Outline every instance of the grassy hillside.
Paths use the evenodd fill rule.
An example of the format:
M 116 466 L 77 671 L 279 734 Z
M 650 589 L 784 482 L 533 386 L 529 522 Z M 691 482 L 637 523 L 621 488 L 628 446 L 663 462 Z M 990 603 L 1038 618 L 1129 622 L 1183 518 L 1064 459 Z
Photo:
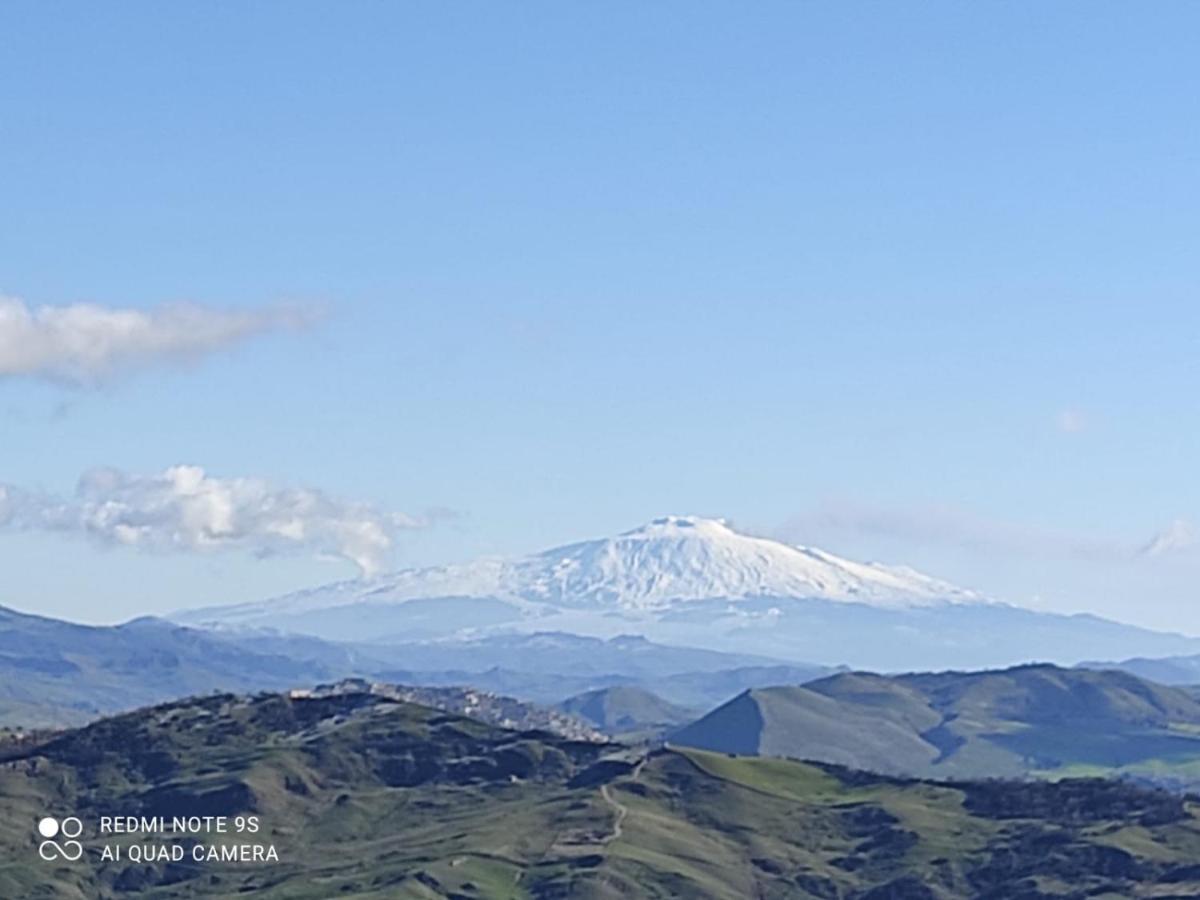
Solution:
M 1200 895 L 1200 819 L 1191 803 L 1175 795 L 1097 779 L 1022 784 L 972 783 L 938 784 L 882 778 L 831 766 L 672 749 L 641 756 L 620 748 L 510 731 L 378 696 L 359 694 L 316 698 L 220 696 L 156 707 L 35 742 L 9 743 L 0 753 L 0 896 L 92 899 L 242 897 L 299 900 L 411 898 L 856 898 L 1164 897 Z M 96 820 L 104 815 L 258 815 L 263 831 L 251 839 L 275 847 L 279 861 L 235 863 L 100 861 L 101 844 L 170 846 L 171 836 L 97 837 Z M 35 824 L 46 812 L 77 814 L 86 824 L 83 861 L 45 863 L 37 858 Z M 225 835 L 222 843 L 251 840 Z
M 881 772 L 926 777 L 987 777 L 1118 773 L 1189 788 L 1200 782 L 1200 703 L 1189 692 L 1154 684 L 1124 672 L 1072 670 L 1040 665 L 993 672 L 916 674 L 888 677 L 864 673 L 844 673 L 799 687 L 771 688 L 749 691 L 671 736 L 674 743 L 720 751 L 792 757 L 827 761 Z

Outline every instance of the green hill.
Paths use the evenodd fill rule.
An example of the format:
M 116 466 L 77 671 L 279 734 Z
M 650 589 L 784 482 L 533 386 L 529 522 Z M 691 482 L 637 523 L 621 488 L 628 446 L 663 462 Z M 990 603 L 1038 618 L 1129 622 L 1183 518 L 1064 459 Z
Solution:
M 0 745 L 0 897 L 92 900 L 247 897 L 274 900 L 437 898 L 842 898 L 846 900 L 1192 896 L 1200 894 L 1200 820 L 1196 806 L 1179 796 L 1113 781 L 931 783 L 887 778 L 827 765 L 669 749 L 642 756 L 615 745 L 570 741 L 540 732 L 515 732 L 377 695 L 348 693 L 324 697 L 223 695 L 163 705 L 98 722 L 82 729 Z M 97 823 L 104 816 L 255 816 L 261 831 L 251 833 L 98 835 Z M 35 824 L 45 814 L 76 815 L 84 822 L 84 857 L 77 863 L 39 860 Z M 213 845 L 270 847 L 275 858 L 233 862 L 195 861 Z M 132 847 L 180 849 L 180 861 L 130 861 Z M 99 854 L 104 845 L 121 846 L 125 859 L 105 861 Z
M 766 688 L 747 692 L 670 736 L 673 743 L 720 751 L 821 760 L 887 773 L 926 777 L 988 777 L 1119 773 L 1189 788 L 1200 782 L 1200 704 L 1189 692 L 1154 684 L 1124 672 L 1063 669 L 1043 664 L 990 672 L 917 674 L 888 677 L 864 673 L 840 674 L 799 687 Z
M 615 736 L 655 738 L 695 718 L 694 712 L 672 704 L 643 688 L 632 686 L 616 686 L 579 694 L 558 705 L 559 710 L 580 718 L 608 734 Z

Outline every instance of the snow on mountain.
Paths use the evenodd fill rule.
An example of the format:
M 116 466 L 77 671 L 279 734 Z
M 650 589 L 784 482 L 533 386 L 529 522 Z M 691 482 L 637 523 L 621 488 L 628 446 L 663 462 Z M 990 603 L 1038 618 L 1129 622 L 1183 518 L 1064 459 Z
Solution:
M 511 560 L 485 559 L 466 564 L 405 570 L 364 581 L 342 582 L 267 601 L 180 614 L 176 620 L 197 623 L 251 624 L 260 619 L 342 607 L 351 604 L 394 604 L 433 598 L 471 598 L 503 601 L 526 613 L 545 613 L 547 609 L 629 613 L 659 613 L 698 601 L 737 600 L 768 597 L 817 599 L 894 609 L 983 602 L 982 596 L 904 567 L 850 561 L 814 548 L 796 546 L 736 532 L 722 520 L 670 515 L 615 537 L 582 542 Z
M 719 520 L 671 515 L 612 538 L 582 542 L 515 559 L 486 559 L 462 565 L 407 570 L 366 580 L 343 582 L 256 603 L 189 611 L 172 617 L 179 623 L 240 631 L 247 640 L 273 640 L 261 630 L 367 644 L 398 670 L 413 668 L 462 669 L 469 661 L 521 672 L 534 660 L 554 658 L 569 671 L 613 665 L 618 672 L 632 665 L 632 653 L 580 645 L 582 638 L 609 641 L 623 634 L 674 647 L 775 658 L 795 664 L 847 665 L 879 671 L 998 667 L 1036 660 L 1072 665 L 1083 659 L 1200 654 L 1200 641 L 1180 635 L 1153 632 L 1087 615 L 1056 615 L 1003 604 L 905 568 L 853 562 L 816 549 L 740 534 Z
M 559 606 L 658 609 L 683 601 L 723 598 L 770 597 L 804 597 L 902 607 L 979 599 L 973 594 L 905 568 L 856 563 L 813 548 L 790 546 L 776 541 L 737 533 L 722 520 L 670 515 L 613 538 L 589 541 L 548 551 L 513 562 L 503 572 L 501 594 Z

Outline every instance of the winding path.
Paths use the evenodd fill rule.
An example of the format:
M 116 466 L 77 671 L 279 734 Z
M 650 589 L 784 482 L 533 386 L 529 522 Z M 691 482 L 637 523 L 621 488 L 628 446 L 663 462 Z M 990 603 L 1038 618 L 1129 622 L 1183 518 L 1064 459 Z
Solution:
M 629 808 L 617 800 L 612 795 L 609 782 L 601 786 L 601 796 L 605 801 L 615 812 L 615 817 L 611 834 L 601 839 L 600 843 L 605 846 L 623 835 L 623 824 L 629 812 Z M 630 775 L 630 779 L 636 781 L 640 774 L 646 762 L 646 758 L 642 758 L 635 766 Z

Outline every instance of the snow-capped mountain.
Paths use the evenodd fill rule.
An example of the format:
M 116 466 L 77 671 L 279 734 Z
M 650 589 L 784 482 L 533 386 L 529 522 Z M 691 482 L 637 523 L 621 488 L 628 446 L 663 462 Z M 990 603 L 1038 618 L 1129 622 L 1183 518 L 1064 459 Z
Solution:
M 658 518 L 647 525 L 612 538 L 578 543 L 518 560 L 501 569 L 497 594 L 559 606 L 637 610 L 663 609 L 684 601 L 762 597 L 800 597 L 864 603 L 887 607 L 904 607 L 979 600 L 977 595 L 906 568 L 853 562 L 813 548 L 799 547 L 738 533 L 721 520 L 682 516 Z
M 1072 664 L 1086 658 L 1153 656 L 1197 652 L 1197 640 L 1139 629 L 1091 616 L 1046 614 L 1008 605 L 902 567 L 853 562 L 822 551 L 739 533 L 720 520 L 670 515 L 614 537 L 573 544 L 514 559 L 486 559 L 468 564 L 406 570 L 363 581 L 341 582 L 261 602 L 189 611 L 172 617 L 181 624 L 244 631 L 268 630 L 393 647 L 398 668 L 435 654 L 460 667 L 464 648 L 486 646 L 499 652 L 507 639 L 544 633 L 605 639 L 634 634 L 660 644 L 770 657 L 790 662 L 886 669 L 976 668 L 1037 660 Z M 521 650 L 505 654 L 508 668 L 521 668 Z
M 365 581 L 343 582 L 258 603 L 196 611 L 178 616 L 177 620 L 195 623 L 258 624 L 260 619 L 356 604 L 400 603 L 432 598 L 474 598 L 505 601 L 528 613 L 545 613 L 548 608 L 628 613 L 663 612 L 700 601 L 736 601 L 754 598 L 802 598 L 861 603 L 888 609 L 983 601 L 979 595 L 904 567 L 854 562 L 814 548 L 797 546 L 739 533 L 722 520 L 671 515 L 615 537 L 581 542 L 514 559 L 485 559 L 466 564 L 404 570 Z

